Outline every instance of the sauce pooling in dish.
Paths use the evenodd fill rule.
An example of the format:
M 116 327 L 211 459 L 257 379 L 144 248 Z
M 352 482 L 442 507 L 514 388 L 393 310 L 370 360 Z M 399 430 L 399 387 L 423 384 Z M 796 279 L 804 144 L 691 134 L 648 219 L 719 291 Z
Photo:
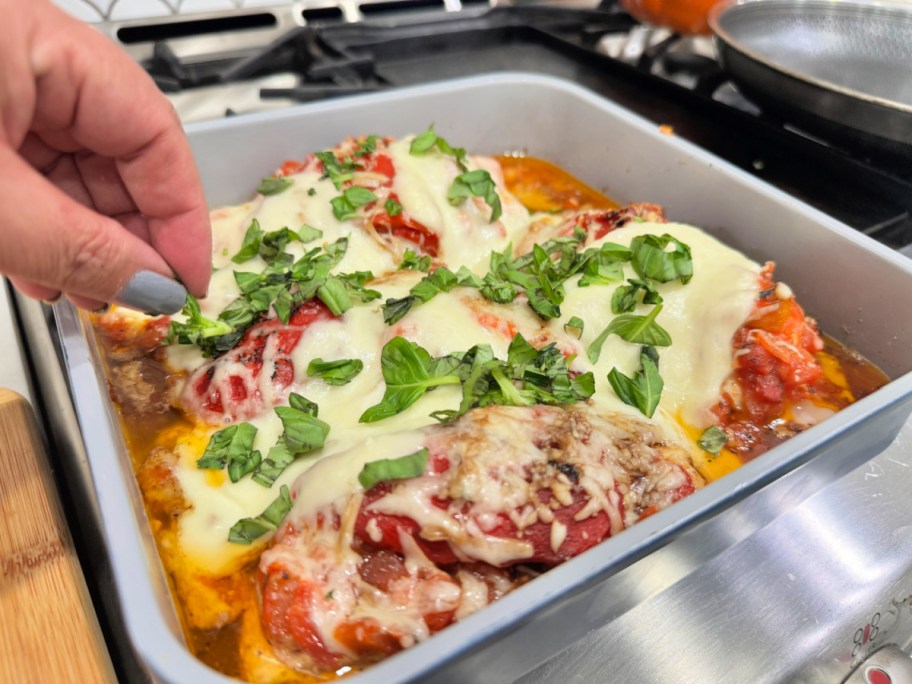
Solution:
M 300 162 L 287 163 L 252 202 L 214 212 L 216 273 L 197 320 L 215 327 L 192 329 L 193 316 L 175 319 L 184 337 L 200 336 L 195 344 L 162 346 L 170 322 L 117 311 L 94 319 L 137 476 L 191 650 L 208 665 L 231 676 L 255 682 L 326 681 L 417 643 L 547 570 L 676 501 L 887 382 L 879 370 L 819 332 L 788 289 L 774 281 L 772 266 L 763 268 L 692 227 L 668 223 L 655 205 L 620 206 L 548 162 L 527 157 L 470 158 L 424 134 L 414 139 L 358 138 Z M 664 240 L 656 250 L 677 254 L 667 281 L 633 271 L 648 263 L 652 237 Z M 711 426 L 723 434 L 717 455 L 696 446 Z M 212 435 L 242 423 L 250 441 L 234 433 L 217 453 Z M 247 543 L 228 543 L 228 535 L 254 535 L 259 524 L 266 532 Z M 281 523 L 263 515 L 275 503 L 286 504 Z M 424 388 L 408 406 L 402 386 Z M 365 477 L 378 456 L 393 463 Z M 293 281 L 284 305 L 274 287 Z M 578 272 L 567 272 L 586 250 L 593 250 Z M 255 298 L 269 296 L 272 304 L 257 312 Z M 278 474 L 281 457 L 300 450 Z

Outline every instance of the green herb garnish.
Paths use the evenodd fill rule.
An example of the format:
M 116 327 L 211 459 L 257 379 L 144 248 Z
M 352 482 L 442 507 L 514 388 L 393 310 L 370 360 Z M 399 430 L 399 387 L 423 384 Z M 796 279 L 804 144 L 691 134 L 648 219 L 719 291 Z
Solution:
M 327 362 L 320 358 L 315 358 L 308 365 L 306 374 L 310 377 L 318 377 L 328 384 L 333 385 L 343 385 L 348 383 L 363 370 L 363 362 L 358 359 L 341 359 Z
M 257 188 L 257 192 L 265 196 L 275 195 L 285 191 L 294 183 L 293 179 L 285 177 L 272 177 L 263 179 Z
M 360 418 L 360 422 L 371 423 L 400 413 L 416 402 L 427 392 L 441 385 L 461 383 L 459 376 L 454 374 L 437 375 L 431 371 L 435 369 L 431 355 L 420 346 L 402 337 L 397 336 L 385 344 L 381 353 L 381 367 L 386 386 L 386 390 L 380 403 L 367 409 Z
M 282 485 L 279 496 L 256 518 L 244 518 L 233 525 L 229 532 L 228 541 L 232 543 L 243 544 L 249 544 L 269 532 L 275 531 L 290 511 L 293 505 L 287 485 Z
M 642 348 L 640 356 L 641 368 L 630 378 L 614 368 L 608 373 L 608 380 L 617 395 L 625 404 L 635 407 L 648 418 L 652 417 L 659 403 L 664 385 L 663 379 L 659 373 L 657 363 L 657 353 L 653 347 L 646 346 Z
M 495 184 L 488 171 L 481 169 L 466 172 L 455 178 L 447 194 L 447 198 L 451 205 L 458 206 L 470 197 L 482 197 L 492 211 L 489 221 L 493 223 L 502 215 L 502 207 L 500 199 L 497 193 Z
M 401 214 L 403 210 L 402 206 L 399 202 L 392 198 L 388 198 L 384 203 L 384 208 L 387 214 L 391 217 Z
M 422 448 L 414 453 L 394 459 L 381 459 L 369 462 L 365 464 L 358 476 L 359 482 L 366 491 L 381 482 L 417 477 L 424 473 L 428 461 L 429 453 L 427 448 Z
M 359 187 L 351 187 L 344 190 L 341 195 L 331 200 L 333 213 L 337 220 L 342 221 L 346 220 L 355 216 L 357 209 L 372 202 L 377 201 L 377 196 L 368 189 Z
M 713 425 L 706 429 L 702 434 L 697 443 L 704 450 L 717 456 L 728 441 L 728 437 L 724 430 L 719 426 Z
M 654 321 L 662 309 L 662 305 L 658 304 L 646 315 L 622 314 L 613 319 L 609 325 L 602 331 L 590 345 L 587 351 L 588 357 L 592 363 L 596 363 L 599 358 L 603 344 L 609 335 L 614 334 L 629 342 L 651 346 L 669 346 L 672 341 L 669 333 Z

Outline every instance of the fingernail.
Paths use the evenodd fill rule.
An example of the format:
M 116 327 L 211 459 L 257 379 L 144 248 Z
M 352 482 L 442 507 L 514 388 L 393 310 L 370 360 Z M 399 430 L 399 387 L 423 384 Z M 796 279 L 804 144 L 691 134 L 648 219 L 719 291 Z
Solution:
M 118 302 L 124 305 L 151 315 L 171 314 L 180 311 L 184 305 L 187 295 L 186 289 L 178 282 L 154 272 L 144 270 L 136 273 L 127 283 L 116 298 Z

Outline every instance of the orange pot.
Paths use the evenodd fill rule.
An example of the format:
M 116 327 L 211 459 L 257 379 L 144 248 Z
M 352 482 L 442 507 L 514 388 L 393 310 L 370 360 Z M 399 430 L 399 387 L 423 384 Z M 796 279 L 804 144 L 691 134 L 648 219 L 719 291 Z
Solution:
M 621 4 L 624 9 L 638 20 L 669 28 L 676 32 L 687 34 L 709 34 L 710 30 L 706 20 L 709 10 L 719 0 L 621 0 Z

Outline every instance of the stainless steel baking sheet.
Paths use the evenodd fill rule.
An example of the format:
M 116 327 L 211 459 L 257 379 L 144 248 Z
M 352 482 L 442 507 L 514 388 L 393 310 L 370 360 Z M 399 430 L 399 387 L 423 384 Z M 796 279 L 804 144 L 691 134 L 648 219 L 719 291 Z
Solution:
M 759 261 L 775 259 L 779 278 L 788 283 L 825 331 L 862 352 L 894 378 L 889 385 L 719 481 L 546 574 L 470 618 L 347 681 L 368 683 L 420 681 L 499 682 L 516 678 L 639 601 L 674 582 L 888 446 L 912 409 L 912 262 L 658 127 L 571 83 L 543 76 L 509 73 L 443 83 L 191 126 L 188 130 L 212 207 L 237 202 L 283 160 L 331 146 L 349 134 L 377 133 L 397 136 L 424 129 L 429 122 L 470 151 L 493 153 L 520 151 L 551 160 L 622 202 L 645 201 L 663 204 L 670 219 L 697 224 Z M 210 670 L 186 651 L 106 385 L 94 344 L 74 309 L 58 304 L 56 311 L 71 387 L 94 480 L 125 617 L 135 648 L 164 682 L 234 682 Z

